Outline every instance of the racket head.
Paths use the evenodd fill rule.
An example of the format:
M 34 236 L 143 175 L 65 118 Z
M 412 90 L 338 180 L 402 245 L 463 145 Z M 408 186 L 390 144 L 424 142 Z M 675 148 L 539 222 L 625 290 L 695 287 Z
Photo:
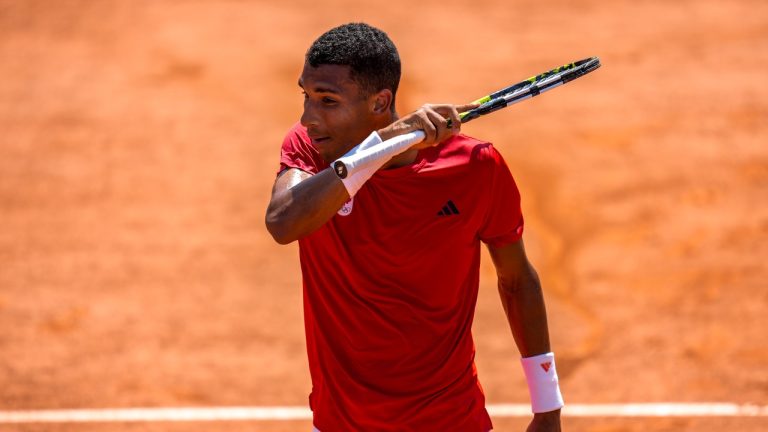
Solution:
M 459 114 L 461 121 L 465 123 L 479 117 L 525 99 L 536 96 L 542 92 L 576 79 L 595 70 L 601 66 L 599 57 L 590 57 L 575 62 L 569 63 L 534 76 L 473 101 L 472 103 L 482 105 L 479 107 Z

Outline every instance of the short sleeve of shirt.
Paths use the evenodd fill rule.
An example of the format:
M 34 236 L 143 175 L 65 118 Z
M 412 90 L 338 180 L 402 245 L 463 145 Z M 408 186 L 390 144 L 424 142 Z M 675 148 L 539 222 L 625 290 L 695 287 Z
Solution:
M 305 129 L 300 123 L 296 123 L 291 128 L 286 135 L 281 146 L 280 165 L 278 174 L 289 168 L 297 168 L 301 170 L 312 174 L 316 174 L 327 166 L 323 161 L 319 153 L 311 143 Z
M 502 156 L 493 147 L 489 147 L 490 154 L 493 164 L 490 192 L 490 201 L 484 222 L 479 231 L 479 236 L 482 241 L 494 247 L 499 247 L 516 242 L 522 237 L 524 224 L 523 216 L 521 210 L 521 201 L 520 194 L 512 175 Z

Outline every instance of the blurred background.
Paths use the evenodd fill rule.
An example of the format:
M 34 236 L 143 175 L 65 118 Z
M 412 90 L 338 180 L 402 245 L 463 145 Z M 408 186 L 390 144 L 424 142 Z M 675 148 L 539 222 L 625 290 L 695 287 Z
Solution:
M 305 352 L 297 246 L 274 244 L 262 223 L 285 132 L 301 115 L 302 97 L 296 83 L 307 47 L 323 32 L 345 22 L 364 21 L 384 29 L 399 48 L 404 68 L 397 109 L 403 114 L 427 102 L 464 103 L 513 82 L 584 57 L 601 56 L 601 70 L 538 98 L 469 124 L 463 132 L 493 142 L 506 158 L 523 194 L 527 249 L 544 282 L 553 345 L 567 403 L 698 402 L 768 403 L 768 86 L 768 3 L 760 0 L 534 1 L 265 1 L 0 0 L 0 409 L 211 406 L 306 406 L 310 385 Z M 474 331 L 479 372 L 489 403 L 527 403 L 528 397 L 515 348 L 497 296 L 493 268 L 486 255 Z M 563 419 L 568 431 L 762 431 L 768 427 L 764 418 Z M 4 430 L 198 430 L 221 425 L 169 424 L 17 425 Z M 229 430 L 308 431 L 308 421 L 230 423 Z M 522 430 L 527 419 L 494 419 L 496 431 Z

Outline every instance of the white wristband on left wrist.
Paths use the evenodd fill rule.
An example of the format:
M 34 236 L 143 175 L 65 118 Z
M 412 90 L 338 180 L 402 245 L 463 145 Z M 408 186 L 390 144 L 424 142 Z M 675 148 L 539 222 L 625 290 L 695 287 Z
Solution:
M 548 353 L 521 359 L 522 366 L 525 373 L 530 395 L 533 413 L 542 413 L 556 410 L 564 406 L 563 398 L 560 391 L 559 384 L 554 358 L 554 353 Z

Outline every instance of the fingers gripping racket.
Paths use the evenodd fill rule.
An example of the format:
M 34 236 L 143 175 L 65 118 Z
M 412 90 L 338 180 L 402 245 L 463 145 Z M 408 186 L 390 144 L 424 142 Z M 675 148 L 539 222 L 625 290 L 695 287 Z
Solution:
M 476 108 L 459 114 L 462 124 L 522 101 L 531 98 L 589 73 L 600 67 L 600 61 L 598 57 L 591 57 L 558 67 L 492 93 L 474 101 L 473 104 L 481 104 Z M 394 147 L 399 152 L 424 139 L 425 135 L 423 131 L 419 130 L 395 137 L 350 156 L 345 156 L 334 162 L 334 169 L 340 178 L 346 178 L 347 174 L 380 158 L 383 153 L 391 153 Z M 450 119 L 447 127 L 450 127 Z

